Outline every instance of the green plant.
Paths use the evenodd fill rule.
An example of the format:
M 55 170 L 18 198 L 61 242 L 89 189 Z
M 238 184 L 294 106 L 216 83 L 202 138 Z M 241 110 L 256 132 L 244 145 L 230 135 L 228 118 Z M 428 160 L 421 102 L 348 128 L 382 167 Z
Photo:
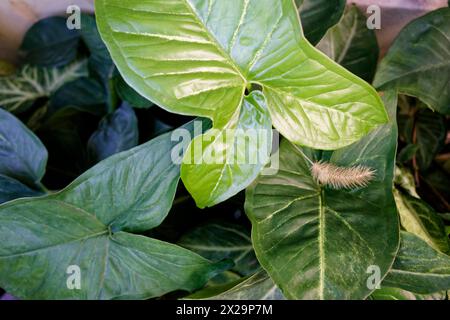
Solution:
M 97 30 L 94 18 L 83 14 L 81 31 L 68 31 L 63 18 L 48 18 L 31 27 L 21 48 L 23 63 L 16 71 L 10 67 L 0 83 L 0 161 L 0 287 L 23 299 L 140 299 L 164 297 L 193 299 L 445 299 L 450 288 L 450 244 L 448 236 L 448 200 L 449 151 L 448 133 L 448 62 L 450 25 L 449 8 L 443 8 L 418 19 L 405 28 L 377 69 L 379 51 L 374 32 L 366 28 L 364 15 L 354 6 L 345 7 L 345 1 L 242 0 L 224 1 L 143 1 L 96 0 Z M 80 269 L 80 288 L 73 290 L 68 284 L 68 266 Z M 272 126 L 283 135 L 278 149 L 273 149 Z M 247 135 L 249 131 L 264 132 L 262 143 L 255 144 Z M 259 154 L 256 162 L 238 162 L 251 154 Z M 279 164 L 274 172 L 266 173 L 271 161 Z M 424 67 L 420 62 L 427 53 L 432 54 Z M 193 141 L 178 140 L 187 133 Z M 378 93 L 367 81 L 373 81 Z

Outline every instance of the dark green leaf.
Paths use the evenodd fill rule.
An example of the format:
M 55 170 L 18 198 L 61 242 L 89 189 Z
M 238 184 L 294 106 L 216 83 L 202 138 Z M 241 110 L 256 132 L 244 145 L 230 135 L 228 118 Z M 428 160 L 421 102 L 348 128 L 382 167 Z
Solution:
M 445 227 L 441 219 L 431 206 L 423 201 L 404 192 L 395 189 L 394 193 L 403 228 L 407 231 L 419 237 L 435 249 L 445 253 L 450 253 L 450 243 L 445 231 Z
M 0 204 L 19 198 L 30 197 L 38 196 L 43 194 L 43 193 L 32 189 L 18 181 L 12 178 L 0 174 Z
M 417 97 L 431 108 L 444 114 L 450 114 L 450 12 L 450 8 L 443 8 L 432 12 L 415 20 L 403 29 L 386 56 L 381 63 L 374 82 L 375 86 L 382 89 L 391 88 L 396 88 L 402 93 Z
M 368 18 L 355 6 L 351 6 L 346 11 L 342 19 L 338 24 L 328 31 L 324 38 L 320 42 L 316 47 L 332 59 L 350 71 L 368 82 L 372 82 L 377 66 L 379 54 L 379 49 L 376 36 L 374 30 L 368 29 L 366 23 Z
M 105 88 L 103 85 L 93 78 L 82 77 L 74 81 L 67 83 L 55 92 L 50 101 L 50 108 L 53 112 L 64 107 L 71 106 L 80 110 L 97 115 L 101 115 L 106 112 L 105 107 L 107 100 Z
M 90 159 L 95 163 L 103 160 L 117 153 L 133 148 L 138 144 L 139 140 L 138 121 L 133 109 L 126 104 L 124 104 L 112 114 L 108 115 L 102 119 L 96 132 L 90 137 L 88 144 Z
M 24 39 L 20 48 L 20 52 L 24 61 L 29 64 L 45 67 L 59 67 L 67 65 L 76 58 L 80 35 L 78 30 L 69 30 L 66 24 L 66 18 L 62 17 L 51 17 L 39 21 L 30 28 L 25 35 Z
M 5 175 L 20 181 L 32 187 L 33 186 L 39 185 L 40 181 L 44 175 L 48 156 L 46 148 L 37 137 L 16 118 L 6 111 L 0 108 L 0 174 Z
M 260 271 L 252 276 L 241 280 L 231 284 L 220 286 L 206 288 L 191 295 L 186 299 L 224 300 L 283 300 L 285 299 L 282 293 L 269 277 L 265 271 Z
M 450 257 L 433 249 L 425 241 L 410 233 L 401 232 L 401 246 L 394 264 L 388 275 L 383 282 L 383 286 L 398 288 L 422 294 L 431 294 L 443 290 L 450 290 Z
M 239 225 L 221 222 L 223 223 L 212 223 L 201 226 L 184 235 L 177 244 L 197 253 L 211 261 L 220 261 L 226 259 L 230 259 L 234 261 L 235 265 L 232 270 L 244 275 L 252 274 L 260 268 L 255 256 L 251 241 L 250 234 L 245 228 Z
M 119 97 L 124 101 L 128 103 L 135 108 L 141 108 L 146 109 L 154 105 L 153 103 L 142 96 L 138 93 L 125 82 L 123 78 L 120 75 L 115 78 L 115 89 Z
M 345 0 L 295 0 L 296 4 L 299 9 L 301 19 L 304 30 L 305 37 L 314 45 L 318 43 L 326 33 L 328 29 L 338 23 L 344 13 L 346 2 Z

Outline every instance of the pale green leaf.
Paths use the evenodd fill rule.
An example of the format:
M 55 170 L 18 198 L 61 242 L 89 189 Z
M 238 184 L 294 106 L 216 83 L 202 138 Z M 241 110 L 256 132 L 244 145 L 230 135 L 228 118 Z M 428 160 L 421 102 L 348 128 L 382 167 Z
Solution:
M 181 114 L 203 116 L 213 120 L 215 128 L 224 128 L 242 106 L 245 89 L 258 83 L 266 97 L 274 126 L 286 137 L 298 144 L 324 149 L 336 149 L 355 142 L 377 126 L 387 121 L 386 113 L 376 92 L 372 87 L 320 53 L 304 38 L 295 5 L 292 0 L 236 0 L 209 2 L 203 0 L 145 1 L 100 0 L 95 3 L 99 30 L 118 68 L 128 83 L 142 95 L 167 110 Z

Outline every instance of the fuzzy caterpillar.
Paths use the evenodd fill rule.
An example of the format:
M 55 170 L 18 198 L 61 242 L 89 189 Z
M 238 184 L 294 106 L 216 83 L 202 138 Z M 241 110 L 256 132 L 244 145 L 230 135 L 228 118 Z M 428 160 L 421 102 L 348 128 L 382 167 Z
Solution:
M 352 189 L 360 187 L 366 187 L 374 178 L 376 171 L 368 167 L 360 165 L 352 167 L 339 167 L 330 163 L 320 162 L 316 162 L 312 164 L 311 170 L 313 178 L 319 183 L 335 189 Z

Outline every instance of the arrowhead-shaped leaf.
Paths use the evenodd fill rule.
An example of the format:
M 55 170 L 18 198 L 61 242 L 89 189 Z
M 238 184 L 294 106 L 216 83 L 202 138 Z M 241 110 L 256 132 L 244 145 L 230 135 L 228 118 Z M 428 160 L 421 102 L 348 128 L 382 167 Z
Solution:
M 95 4 L 99 30 L 119 70 L 126 81 L 143 96 L 167 110 L 181 114 L 201 116 L 212 119 L 214 128 L 220 130 L 232 126 L 245 106 L 246 90 L 260 86 L 274 125 L 286 138 L 297 144 L 323 149 L 335 149 L 346 146 L 358 140 L 377 126 L 387 121 L 386 112 L 375 90 L 369 85 L 332 61 L 313 47 L 304 37 L 295 3 L 291 0 L 236 0 L 209 2 L 201 0 L 141 1 L 98 0 Z M 228 167 L 230 175 L 235 175 L 238 181 L 219 181 L 218 176 L 206 181 L 211 193 L 204 196 L 195 190 L 184 169 L 183 179 L 200 207 L 213 205 L 228 198 L 245 187 L 252 179 L 253 174 L 236 171 L 240 169 Z M 203 167 L 195 170 L 202 172 L 208 170 Z
M 385 99 L 392 113 L 392 122 L 378 129 L 354 145 L 337 151 L 331 154 L 315 152 L 305 148 L 301 149 L 284 140 L 280 148 L 280 172 L 274 176 L 261 176 L 247 191 L 246 212 L 253 224 L 252 237 L 256 253 L 260 262 L 288 299 L 364 299 L 373 291 L 367 287 L 368 267 L 375 265 L 380 267 L 382 277 L 387 273 L 394 260 L 398 247 L 398 219 L 392 192 L 395 157 L 397 142 L 397 129 L 395 121 L 396 93 L 392 92 L 385 95 Z M 350 167 L 363 165 L 376 170 L 375 178 L 367 187 L 351 190 L 333 190 L 318 184 L 311 174 L 311 161 L 326 160 L 338 166 Z
M 179 178 L 179 167 L 171 162 L 171 134 L 169 133 L 139 147 L 109 158 L 87 172 L 61 192 L 40 198 L 16 200 L 0 206 L 0 286 L 19 298 L 38 299 L 115 299 L 156 297 L 175 290 L 193 290 L 202 286 L 213 276 L 227 267 L 228 263 L 212 263 L 194 253 L 175 245 L 144 237 L 127 233 L 121 230 L 146 230 L 158 226 L 166 216 L 171 206 Z M 80 269 L 80 290 L 71 290 L 67 283 L 70 279 L 67 273 L 71 265 Z M 184 127 L 192 131 L 192 123 Z M 119 189 L 127 192 L 117 193 Z

